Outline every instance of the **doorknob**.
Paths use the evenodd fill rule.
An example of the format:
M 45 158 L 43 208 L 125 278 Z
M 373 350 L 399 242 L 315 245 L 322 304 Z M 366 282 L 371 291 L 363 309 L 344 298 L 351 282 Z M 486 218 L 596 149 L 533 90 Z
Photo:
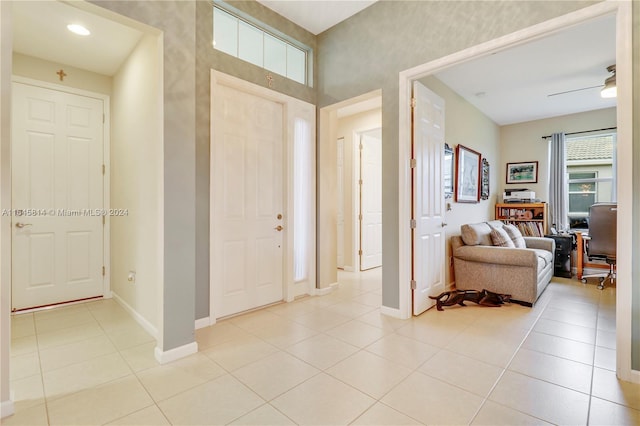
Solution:
M 448 224 L 446 222 L 442 222 L 442 227 L 446 227 Z
M 278 226 L 274 228 L 276 230 L 280 232 L 284 229 L 281 225 L 278 225 Z
M 25 227 L 32 226 L 32 224 L 30 223 L 22 223 L 18 222 L 14 225 L 18 228 L 21 229 Z

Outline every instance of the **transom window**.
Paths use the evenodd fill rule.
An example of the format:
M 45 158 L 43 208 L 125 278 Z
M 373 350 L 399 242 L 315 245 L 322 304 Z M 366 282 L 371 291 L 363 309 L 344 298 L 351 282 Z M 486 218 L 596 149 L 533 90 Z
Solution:
M 213 27 L 213 48 L 303 84 L 308 83 L 308 68 L 310 49 L 274 31 L 267 31 L 266 25 L 254 20 L 237 13 L 231 7 L 223 9 L 217 2 L 214 6 Z

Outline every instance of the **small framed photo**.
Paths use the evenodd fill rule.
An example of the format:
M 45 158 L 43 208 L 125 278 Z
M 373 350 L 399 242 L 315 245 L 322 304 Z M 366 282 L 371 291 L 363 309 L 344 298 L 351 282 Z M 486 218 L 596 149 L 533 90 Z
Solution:
M 457 145 L 456 150 L 456 201 L 460 202 L 475 203 L 479 202 L 480 192 L 480 184 L 481 154 L 478 152 L 461 145 Z
M 538 177 L 538 161 L 530 161 L 532 162 L 507 163 L 506 170 L 506 184 L 532 183 L 537 183 Z

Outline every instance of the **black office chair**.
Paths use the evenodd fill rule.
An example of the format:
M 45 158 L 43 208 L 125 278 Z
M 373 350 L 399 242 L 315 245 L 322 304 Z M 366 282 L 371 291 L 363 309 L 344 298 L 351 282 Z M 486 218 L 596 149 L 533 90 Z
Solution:
M 586 244 L 587 259 L 592 260 L 596 259 L 605 260 L 609 267 L 609 273 L 594 274 L 582 276 L 582 282 L 586 284 L 586 278 L 597 277 L 601 278 L 597 289 L 604 289 L 606 279 L 609 279 L 612 285 L 615 280 L 616 250 L 617 214 L 617 203 L 596 203 L 590 207 L 589 218 L 589 228 Z

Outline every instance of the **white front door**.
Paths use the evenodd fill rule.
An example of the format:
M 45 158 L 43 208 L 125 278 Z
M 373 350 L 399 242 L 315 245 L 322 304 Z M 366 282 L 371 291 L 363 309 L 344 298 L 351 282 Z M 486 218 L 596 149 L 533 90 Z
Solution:
M 443 185 L 443 174 L 445 117 L 444 100 L 418 82 L 414 82 L 413 93 L 415 104 L 413 111 L 413 129 L 412 142 L 413 158 L 417 161 L 412 176 L 413 218 L 415 222 L 412 250 L 413 279 L 415 286 L 413 293 L 413 314 L 418 315 L 434 305 L 434 301 L 427 296 L 444 292 L 446 239 L 445 230 L 445 207 Z
M 94 297 L 103 295 L 103 219 L 101 215 L 103 206 L 103 100 L 18 83 L 13 83 L 12 151 L 12 308 L 17 310 Z
M 220 85 L 213 99 L 212 147 L 213 233 L 213 263 L 211 267 L 214 291 L 215 317 L 219 318 L 282 300 L 283 296 L 283 235 L 286 231 L 283 226 L 283 139 L 284 135 L 283 104 L 227 86 Z
M 365 270 L 382 266 L 382 203 L 381 198 L 382 176 L 382 150 L 381 129 L 366 132 L 361 135 L 360 145 L 361 161 L 360 187 L 361 201 L 361 239 L 360 243 L 361 249 L 360 269 Z

